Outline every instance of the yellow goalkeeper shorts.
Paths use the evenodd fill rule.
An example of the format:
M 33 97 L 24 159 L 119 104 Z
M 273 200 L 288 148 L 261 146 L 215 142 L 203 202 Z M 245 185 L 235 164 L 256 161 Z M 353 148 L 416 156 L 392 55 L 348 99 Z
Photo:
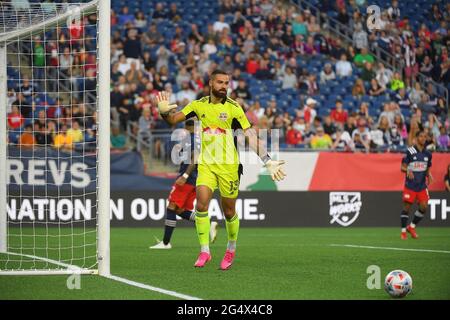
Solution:
M 212 165 L 198 164 L 198 175 L 196 183 L 196 186 L 200 186 L 203 185 L 208 187 L 214 192 L 218 188 L 222 197 L 231 198 L 236 198 L 238 195 L 240 179 L 240 165 L 231 165 L 227 167 L 227 170 L 224 170 L 222 165 L 218 168 Z

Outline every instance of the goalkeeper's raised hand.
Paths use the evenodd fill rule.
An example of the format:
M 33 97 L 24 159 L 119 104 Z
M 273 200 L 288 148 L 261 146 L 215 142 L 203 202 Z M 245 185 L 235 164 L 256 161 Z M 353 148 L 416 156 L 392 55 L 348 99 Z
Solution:
M 286 177 L 286 173 L 283 171 L 282 166 L 285 162 L 284 160 L 278 160 L 280 161 L 274 160 L 268 160 L 265 164 L 264 166 L 269 172 L 271 174 L 272 180 L 280 181 L 284 179 Z
M 169 104 L 170 97 L 170 93 L 169 93 L 165 91 L 160 91 L 156 97 L 157 104 L 159 113 L 163 116 L 168 115 L 171 110 L 177 108 L 177 104 Z

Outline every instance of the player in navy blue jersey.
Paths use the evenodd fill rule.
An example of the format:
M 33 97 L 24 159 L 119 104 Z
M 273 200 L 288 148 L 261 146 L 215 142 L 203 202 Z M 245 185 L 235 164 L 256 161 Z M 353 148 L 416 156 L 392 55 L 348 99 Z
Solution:
M 415 228 L 417 224 L 421 221 L 425 214 L 428 206 L 429 195 L 427 186 L 432 183 L 432 177 L 430 171 L 432 164 L 432 156 L 431 152 L 425 149 L 426 135 L 423 131 L 419 131 L 416 135 L 416 144 L 413 146 L 408 148 L 405 156 L 402 161 L 401 170 L 402 172 L 406 173 L 405 184 L 403 192 L 403 200 L 404 206 L 401 215 L 401 239 L 406 240 L 407 238 L 407 232 L 409 232 L 414 240 L 418 238 Z M 415 213 L 411 223 L 408 226 L 409 212 L 416 199 L 419 206 Z
M 194 150 L 197 144 L 195 140 L 194 129 L 194 120 L 189 120 L 185 122 L 185 128 L 190 134 L 190 139 L 183 139 L 184 143 L 179 151 L 184 151 L 190 148 L 191 161 L 187 162 L 183 162 L 180 164 L 179 173 L 169 196 L 169 203 L 166 212 L 166 218 L 165 223 L 164 236 L 162 241 L 157 240 L 157 244 L 149 248 L 154 249 L 171 249 L 171 245 L 170 241 L 177 222 L 177 215 L 186 220 L 195 222 L 194 201 L 196 198 L 196 194 L 197 166 L 194 160 Z M 210 241 L 214 242 L 217 236 L 217 230 L 218 226 L 217 222 L 211 222 L 210 235 Z

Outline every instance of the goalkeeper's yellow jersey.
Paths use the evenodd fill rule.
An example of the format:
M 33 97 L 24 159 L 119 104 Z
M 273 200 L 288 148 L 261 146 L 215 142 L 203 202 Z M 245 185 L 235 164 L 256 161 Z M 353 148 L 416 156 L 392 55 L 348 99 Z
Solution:
M 241 129 L 245 130 L 251 127 L 242 107 L 235 101 L 227 97 L 220 102 L 215 104 L 211 103 L 210 97 L 206 96 L 198 100 L 193 101 L 180 111 L 188 118 L 196 117 L 201 123 L 201 151 L 198 160 L 198 164 L 203 165 L 207 165 L 217 171 L 229 172 L 231 170 L 236 170 L 239 165 L 239 159 L 238 154 L 234 140 L 234 130 Z

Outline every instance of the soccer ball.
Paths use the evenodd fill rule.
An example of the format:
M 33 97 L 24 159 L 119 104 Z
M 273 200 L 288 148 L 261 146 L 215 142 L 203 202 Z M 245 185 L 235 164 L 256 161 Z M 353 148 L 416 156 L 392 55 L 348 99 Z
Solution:
M 412 279 L 410 275 L 406 272 L 401 270 L 394 270 L 387 275 L 385 279 L 385 290 L 391 297 L 396 298 L 400 298 L 404 297 L 409 294 L 412 290 Z

